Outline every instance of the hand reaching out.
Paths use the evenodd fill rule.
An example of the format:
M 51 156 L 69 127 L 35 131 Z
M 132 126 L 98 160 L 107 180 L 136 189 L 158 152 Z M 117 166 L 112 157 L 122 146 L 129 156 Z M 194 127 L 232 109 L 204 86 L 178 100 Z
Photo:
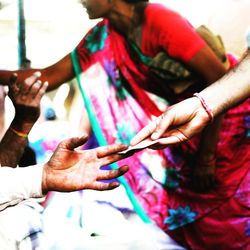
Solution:
M 149 137 L 154 140 L 159 139 L 160 137 L 160 141 L 157 146 L 166 146 L 170 144 L 174 144 L 179 143 L 185 141 L 189 139 L 196 134 L 202 131 L 202 130 L 209 122 L 209 118 L 206 112 L 202 106 L 198 98 L 194 97 L 185 100 L 181 102 L 169 107 L 165 113 L 157 118 L 146 126 L 132 139 L 130 144 L 133 146 L 137 144 L 145 139 Z M 157 144 L 153 146 L 156 148 Z
M 51 190 L 63 192 L 80 190 L 84 189 L 107 190 L 115 188 L 119 186 L 119 182 L 112 182 L 108 183 L 100 182 L 102 180 L 110 180 L 118 177 L 124 174 L 128 171 L 128 167 L 124 166 L 116 170 L 101 170 L 101 166 L 107 165 L 124 158 L 124 155 L 117 154 L 118 152 L 126 149 L 127 145 L 111 145 L 88 150 L 77 150 L 76 148 L 82 145 L 87 141 L 87 136 L 84 137 L 67 139 L 61 142 L 47 164 L 45 164 L 43 176 L 42 187 L 44 194 Z

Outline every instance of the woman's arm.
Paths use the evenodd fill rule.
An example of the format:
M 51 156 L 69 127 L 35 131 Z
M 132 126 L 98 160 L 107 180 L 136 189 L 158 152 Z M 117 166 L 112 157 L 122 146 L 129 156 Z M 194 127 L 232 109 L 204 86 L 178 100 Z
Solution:
M 250 96 L 250 52 L 248 49 L 244 54 L 242 58 L 236 67 L 232 69 L 225 75 L 213 84 L 209 86 L 202 91 L 200 93 L 212 110 L 214 115 L 216 116 L 235 106 L 243 101 Z
M 14 72 L 18 74 L 18 83 L 21 84 L 28 77 L 32 74 L 37 71 L 41 71 L 41 76 L 39 79 L 43 82 L 47 81 L 48 83 L 48 89 L 46 90 L 52 90 L 58 87 L 62 84 L 70 80 L 75 77 L 75 76 L 72 63 L 70 53 L 56 63 L 52 65 L 42 69 L 24 69 L 12 71 L 4 70 L 0 70 L 0 84 L 3 85 L 7 85 L 9 84 L 9 80 L 11 76 Z
M 205 45 L 190 61 L 186 63 L 186 64 L 204 80 L 204 85 L 207 86 L 214 82 L 223 76 L 226 72 L 227 71 L 224 66 L 214 53 L 211 48 L 207 45 Z
M 172 144 L 180 143 L 189 139 L 201 131 L 209 122 L 209 117 L 198 98 L 194 97 L 187 99 L 168 108 L 168 109 L 163 116 L 157 118 L 158 121 L 153 121 L 145 127 L 132 139 L 131 143 L 132 147 L 150 136 L 152 140 L 162 138 L 161 143 L 166 146 Z M 245 55 L 242 58 L 238 65 L 217 81 L 206 88 L 202 91 L 200 93 L 206 103 L 212 111 L 213 115 L 216 116 L 235 106 L 250 96 L 250 52 L 246 51 Z
M 196 157 L 196 163 L 193 172 L 193 176 L 196 181 L 196 186 L 199 191 L 204 191 L 208 188 L 212 186 L 214 181 L 214 176 L 216 164 L 215 160 L 216 158 L 216 151 L 221 122 L 223 118 L 223 114 L 215 118 L 212 123 L 208 124 L 206 128 L 202 132 L 198 149 Z M 194 70 L 203 78 L 206 85 L 203 87 L 206 87 L 220 78 L 227 72 L 223 65 L 209 47 L 205 46 L 200 52 L 198 52 L 188 64 Z
M 205 46 L 199 53 L 197 53 L 194 57 L 188 64 L 194 70 L 204 79 L 205 83 L 205 87 L 209 85 L 214 82 L 220 78 L 226 73 L 226 69 L 209 47 Z M 212 124 L 209 124 L 202 134 L 200 146 L 200 153 L 207 157 L 212 157 L 215 152 L 215 148 L 217 141 L 217 137 L 219 132 L 222 116 L 219 116 L 214 120 Z

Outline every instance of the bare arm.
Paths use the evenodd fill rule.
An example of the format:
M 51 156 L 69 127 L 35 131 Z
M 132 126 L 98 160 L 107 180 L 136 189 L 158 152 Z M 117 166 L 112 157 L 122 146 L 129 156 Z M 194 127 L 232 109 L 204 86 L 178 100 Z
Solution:
M 202 91 L 200 93 L 206 101 L 213 111 L 215 116 L 224 112 L 240 103 L 250 96 L 250 51 L 248 50 L 244 55 L 239 63 L 235 68 L 231 70 L 225 75 L 213 84 L 206 88 Z
M 28 77 L 32 74 L 37 71 L 41 71 L 41 76 L 39 79 L 43 82 L 47 81 L 49 85 L 47 91 L 52 90 L 58 87 L 62 84 L 70 80 L 75 76 L 72 63 L 71 60 L 70 54 L 66 55 L 66 56 L 56 63 L 48 67 L 41 69 L 25 69 L 13 71 L 4 70 L 0 70 L 0 84 L 3 85 L 7 85 L 9 84 L 9 80 L 11 76 L 14 72 L 18 74 L 18 83 L 21 84 Z
M 207 86 L 214 82 L 223 76 L 227 72 L 223 65 L 207 45 L 203 50 L 194 57 L 189 64 L 192 68 L 198 72 L 204 79 Z M 202 135 L 199 148 L 199 156 L 202 161 L 207 161 L 214 157 L 216 146 L 217 141 L 220 128 L 220 124 L 223 117 L 220 116 L 215 119 L 213 123 L 208 125 L 203 132 Z
M 196 96 L 185 100 L 172 106 L 165 112 L 164 116 L 157 118 L 158 121 L 153 121 L 145 127 L 135 136 L 131 142 L 131 145 L 135 145 L 149 136 L 153 139 L 162 138 L 161 143 L 164 145 L 179 143 L 189 139 L 201 131 L 209 122 L 209 117 Z M 250 97 L 250 52 L 247 51 L 237 66 L 217 81 L 206 88 L 202 91 L 200 93 L 208 105 L 212 110 L 214 117 L 233 107 L 247 98 Z

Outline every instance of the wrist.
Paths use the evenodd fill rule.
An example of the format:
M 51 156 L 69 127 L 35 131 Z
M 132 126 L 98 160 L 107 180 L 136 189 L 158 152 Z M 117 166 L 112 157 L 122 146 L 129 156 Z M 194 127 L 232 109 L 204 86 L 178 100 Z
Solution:
M 202 107 L 205 111 L 208 117 L 210 122 L 213 122 L 214 115 L 211 107 L 210 106 L 200 93 L 194 93 L 193 96 L 197 98 L 199 100 Z
M 190 97 L 192 98 L 188 98 L 187 101 L 190 101 L 190 105 L 187 102 L 187 106 L 190 106 L 191 110 L 192 108 L 194 114 L 198 117 L 199 117 L 199 119 L 203 121 L 204 124 L 208 124 L 210 120 L 208 115 L 199 99 L 196 97 Z
M 16 135 L 23 138 L 28 138 L 28 133 L 25 133 L 21 131 L 15 129 L 11 127 L 10 126 L 10 130 Z
M 45 196 L 47 194 L 49 190 L 48 189 L 47 181 L 48 173 L 47 169 L 48 167 L 46 163 L 43 168 L 42 179 L 42 192 Z
M 23 133 L 28 134 L 32 128 L 34 124 L 34 122 L 28 121 L 17 119 L 13 118 L 15 119 L 13 120 L 10 127 L 18 131 Z
M 214 91 L 215 87 L 214 86 L 212 86 L 216 84 L 212 84 L 205 89 L 200 92 L 200 93 L 202 96 L 206 101 L 206 102 L 212 111 L 215 117 L 216 116 L 222 112 L 224 108 L 223 98 L 221 97 L 221 93 L 217 92 L 219 91 Z

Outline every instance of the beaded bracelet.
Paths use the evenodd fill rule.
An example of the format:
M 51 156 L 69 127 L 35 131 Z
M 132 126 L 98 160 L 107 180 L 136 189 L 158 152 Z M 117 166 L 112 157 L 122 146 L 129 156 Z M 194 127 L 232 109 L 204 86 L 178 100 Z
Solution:
M 194 93 L 193 96 L 198 98 L 200 101 L 202 105 L 209 117 L 210 122 L 212 122 L 214 117 L 212 110 L 207 104 L 205 100 L 203 98 L 199 93 Z
M 18 131 L 11 127 L 10 128 L 12 132 L 13 132 L 20 137 L 27 138 L 28 136 L 28 134 L 23 132 Z

